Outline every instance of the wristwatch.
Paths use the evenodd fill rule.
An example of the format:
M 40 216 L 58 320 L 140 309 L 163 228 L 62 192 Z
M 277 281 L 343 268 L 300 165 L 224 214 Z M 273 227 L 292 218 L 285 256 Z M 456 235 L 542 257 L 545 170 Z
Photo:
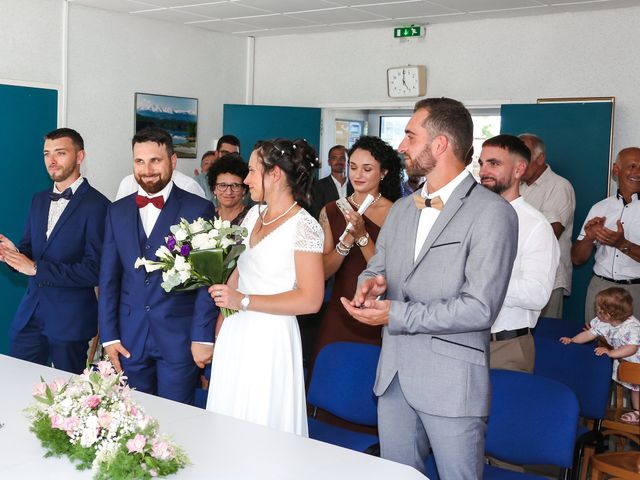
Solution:
M 249 295 L 245 295 L 240 302 L 242 309 L 243 312 L 246 312 L 248 308 L 250 303 L 250 299 Z
M 355 242 L 359 247 L 364 247 L 368 245 L 369 241 L 369 235 L 367 231 L 364 235 L 358 238 Z

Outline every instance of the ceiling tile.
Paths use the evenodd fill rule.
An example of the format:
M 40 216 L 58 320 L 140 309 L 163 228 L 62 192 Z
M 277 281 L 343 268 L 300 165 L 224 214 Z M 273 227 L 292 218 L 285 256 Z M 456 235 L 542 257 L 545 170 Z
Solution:
M 237 3 L 239 4 L 261 9 L 276 13 L 283 13 L 296 11 L 321 9 L 336 6 L 332 3 L 324 0 L 238 0 Z
M 451 9 L 467 12 L 472 12 L 496 10 L 511 9 L 544 5 L 543 1 L 529 0 L 428 0 L 432 3 Z
M 217 20 L 211 21 L 189 23 L 188 25 L 209 30 L 226 33 L 231 33 L 239 31 L 247 31 L 253 28 L 249 25 L 248 25 L 237 22 L 222 20 Z
M 269 11 L 248 6 L 244 6 L 239 2 L 227 2 L 221 3 L 216 3 L 197 5 L 193 6 L 181 7 L 180 10 L 207 16 L 213 18 L 221 19 L 236 18 L 250 16 L 261 15 L 270 13 Z
M 312 11 L 297 12 L 293 13 L 296 17 L 302 18 L 316 23 L 327 24 L 342 23 L 356 21 L 360 21 L 377 20 L 383 18 L 379 16 L 355 9 L 348 7 L 339 7 L 334 8 Z
M 268 15 L 251 17 L 245 17 L 240 20 L 243 23 L 254 27 L 260 29 L 289 28 L 306 26 L 315 24 L 307 20 L 289 15 L 277 14 Z
M 146 3 L 142 1 L 128 0 L 70 0 L 70 3 L 112 11 L 125 12 L 129 12 L 146 9 L 155 8 L 150 3 Z
M 577 11 L 598 10 L 617 8 L 636 7 L 640 5 L 639 0 L 610 0 L 588 1 L 590 2 L 582 1 L 570 0 L 564 1 L 557 0 L 550 3 L 565 12 Z
M 359 6 L 357 10 L 360 10 L 390 18 L 398 18 L 414 16 L 424 16 L 457 13 L 453 10 L 449 9 L 432 4 L 427 3 L 421 0 L 413 0 L 407 2 L 382 5 Z
M 183 23 L 208 19 L 212 18 L 201 15 L 196 15 L 175 9 L 161 8 L 163 9 L 137 11 L 132 13 L 143 17 L 178 23 Z
M 469 14 L 469 20 L 475 19 L 498 18 L 508 18 L 540 15 L 562 13 L 558 8 L 550 6 L 539 6 L 541 7 L 498 10 L 482 12 L 474 12 Z
M 163 7 L 167 8 L 174 7 L 178 7 L 188 5 L 204 4 L 207 3 L 224 2 L 228 0 L 165 0 L 141 0 L 147 3 L 152 4 L 158 7 Z

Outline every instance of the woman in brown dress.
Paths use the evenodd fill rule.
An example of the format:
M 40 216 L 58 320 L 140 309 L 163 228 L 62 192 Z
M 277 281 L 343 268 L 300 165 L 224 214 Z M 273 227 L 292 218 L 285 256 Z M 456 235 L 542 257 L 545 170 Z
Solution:
M 349 178 L 355 192 L 347 198 L 350 208 L 340 208 L 341 200 L 327 204 L 320 213 L 319 222 L 324 231 L 324 250 L 323 261 L 326 279 L 336 276 L 330 299 L 319 329 L 314 356 L 327 344 L 340 341 L 381 344 L 381 327 L 375 327 L 362 324 L 353 319 L 340 304 L 340 297 L 352 298 L 355 293 L 358 275 L 365 269 L 368 261 L 374 254 L 376 240 L 381 227 L 394 201 L 400 197 L 401 187 L 401 170 L 400 159 L 392 147 L 379 138 L 370 136 L 361 136 L 349 151 Z M 375 199 L 362 216 L 356 212 L 369 193 Z M 343 242 L 339 240 L 349 222 L 353 225 Z

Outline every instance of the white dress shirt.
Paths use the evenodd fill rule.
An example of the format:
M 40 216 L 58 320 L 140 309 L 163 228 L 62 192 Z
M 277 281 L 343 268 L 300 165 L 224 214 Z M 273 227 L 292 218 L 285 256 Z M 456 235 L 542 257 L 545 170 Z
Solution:
M 427 207 L 421 210 L 417 231 L 414 255 L 414 262 L 418 257 L 423 245 L 431 229 L 435 223 L 441 211 L 431 207 Z M 441 199 L 444 205 L 445 205 L 453 191 L 470 173 L 464 169 L 461 173 L 440 189 L 430 194 L 427 192 L 427 183 L 426 180 L 420 193 L 421 197 L 432 199 L 437 196 Z
M 602 216 L 606 217 L 605 226 L 613 231 L 617 230 L 617 219 L 622 222 L 626 239 L 635 244 L 640 244 L 640 200 L 637 194 L 633 194 L 631 202 L 625 205 L 622 195 L 616 194 L 596 203 L 590 210 L 585 220 L 585 224 L 590 218 Z M 595 263 L 593 270 L 595 274 L 614 280 L 640 279 L 640 263 L 630 257 L 614 247 L 596 243 Z M 584 223 L 577 239 L 581 240 L 585 237 Z
M 332 175 L 330 175 L 330 176 L 334 183 L 336 187 L 338 192 L 339 198 L 345 198 L 347 195 L 347 182 L 348 184 L 346 177 L 343 184 L 339 184 L 341 183 Z
M 139 213 L 146 236 L 149 237 L 162 211 L 150 203 L 144 207 L 139 209 Z M 169 181 L 169 183 L 159 192 L 151 195 L 144 191 L 140 185 L 138 188 L 138 195 L 150 198 L 155 198 L 161 196 L 163 197 L 165 204 L 173 187 L 173 181 Z
M 541 310 L 547 303 L 552 292 L 559 263 L 560 253 L 559 245 L 552 228 L 545 216 L 532 206 L 527 203 L 521 196 L 510 203 L 517 213 L 518 219 L 518 247 L 507 291 L 503 305 L 491 329 L 492 333 L 529 327 L 535 327 Z
M 51 200 L 48 215 L 48 221 L 46 233 L 46 237 L 48 241 L 50 235 L 70 200 L 61 198 L 56 201 Z M 81 176 L 67 188 L 71 188 L 72 193 L 75 194 L 76 191 L 85 179 Z M 54 182 L 53 189 L 53 193 L 61 194 Z
M 197 181 L 181 172 L 174 170 L 172 176 L 173 182 L 180 188 L 186 191 L 194 194 L 206 199 L 207 198 L 204 191 Z M 116 201 L 124 197 L 132 194 L 138 191 L 139 186 L 132 173 L 124 178 L 120 183 L 116 197 Z
M 520 186 L 520 192 L 525 201 L 538 210 L 544 215 L 549 223 L 560 223 L 565 228 L 558 240 L 560 248 L 560 267 L 557 272 L 553 289 L 563 288 L 566 296 L 571 293 L 572 268 L 571 257 L 571 241 L 573 232 L 574 216 L 576 203 L 574 189 L 569 181 L 553 172 L 549 165 L 535 182 L 529 185 L 523 182 Z

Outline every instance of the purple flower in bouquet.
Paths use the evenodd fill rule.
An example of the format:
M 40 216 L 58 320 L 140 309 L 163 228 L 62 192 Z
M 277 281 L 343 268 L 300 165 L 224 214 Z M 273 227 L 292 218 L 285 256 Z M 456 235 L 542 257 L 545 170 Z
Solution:
M 180 255 L 184 257 L 187 257 L 189 254 L 191 250 L 188 244 L 187 245 L 186 243 L 182 245 L 180 249 Z
M 176 240 L 174 236 L 173 235 L 169 235 L 167 238 L 166 242 L 167 248 L 171 251 L 173 251 L 176 245 Z

